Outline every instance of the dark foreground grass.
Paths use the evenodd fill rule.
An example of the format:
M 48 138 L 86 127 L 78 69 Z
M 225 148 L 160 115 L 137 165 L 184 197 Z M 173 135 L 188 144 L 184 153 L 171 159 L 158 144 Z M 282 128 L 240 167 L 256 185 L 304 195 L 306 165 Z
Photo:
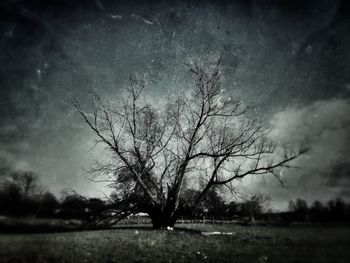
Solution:
M 0 262 L 135 262 L 253 262 L 346 262 L 350 262 L 350 227 L 246 227 L 234 225 L 178 225 L 182 227 L 206 231 L 232 232 L 232 235 L 218 235 L 206 236 L 195 232 L 177 231 L 166 231 L 146 229 L 122 229 L 76 232 L 41 234 L 0 234 Z

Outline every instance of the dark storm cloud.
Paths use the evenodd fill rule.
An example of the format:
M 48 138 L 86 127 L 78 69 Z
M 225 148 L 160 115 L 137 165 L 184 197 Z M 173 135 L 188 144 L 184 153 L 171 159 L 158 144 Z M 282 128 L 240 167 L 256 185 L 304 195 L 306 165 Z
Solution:
M 334 165 L 331 170 L 328 177 L 327 186 L 330 187 L 334 188 L 339 192 L 338 196 L 339 195 L 347 199 L 350 199 L 350 160 L 346 160 L 346 157 L 342 163 L 340 160 L 339 164 Z
M 130 74 L 136 72 L 147 73 L 150 82 L 149 95 L 154 96 L 162 95 L 168 91 L 186 87 L 188 78 L 184 64 L 189 58 L 209 54 L 222 55 L 226 88 L 241 96 L 245 102 L 267 118 L 273 117 L 277 128 L 294 116 L 292 109 L 306 112 L 295 123 L 302 123 L 303 118 L 310 120 L 308 112 L 314 106 L 319 111 L 336 97 L 343 102 L 349 95 L 350 47 L 348 1 L 253 1 L 171 1 L 114 1 L 108 0 L 86 1 L 50 1 L 31 0 L 25 1 L 7 1 L 0 4 L 0 82 L 1 89 L 0 106 L 0 145 L 2 154 L 16 166 L 35 170 L 43 174 L 43 181 L 57 192 L 64 187 L 70 186 L 86 191 L 94 191 L 95 186 L 82 177 L 82 167 L 87 168 L 94 158 L 94 152 L 86 153 L 93 144 L 93 138 L 73 109 L 68 98 L 73 95 L 84 103 L 91 87 L 110 99 L 118 97 Z M 303 139 L 310 139 L 316 150 L 321 140 L 324 151 L 332 152 L 335 143 L 345 144 L 345 138 L 336 133 L 337 141 L 326 144 L 319 137 L 320 128 L 294 131 Z M 340 127 L 337 132 L 346 131 L 347 127 Z M 335 163 L 323 171 L 330 172 Z M 342 118 L 334 111 L 334 119 Z M 279 132 L 289 138 L 291 133 Z
M 331 173 L 330 171 L 329 179 L 327 183 L 327 185 L 332 187 L 333 186 L 337 187 L 338 186 L 345 186 L 349 189 L 346 190 L 350 191 L 350 163 L 340 161 L 340 163 L 334 166 L 333 167 Z

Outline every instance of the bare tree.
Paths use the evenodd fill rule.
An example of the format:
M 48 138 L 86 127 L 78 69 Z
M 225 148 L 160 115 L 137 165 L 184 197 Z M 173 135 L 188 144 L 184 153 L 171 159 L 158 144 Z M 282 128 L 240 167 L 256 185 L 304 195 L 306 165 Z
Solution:
M 31 214 L 35 214 L 38 207 L 44 190 L 39 181 L 39 175 L 33 172 L 27 171 L 12 171 L 3 181 L 0 185 L 1 202 L 2 208 L 5 213 L 19 216 L 23 216 Z
M 255 217 L 263 213 L 265 209 L 265 205 L 266 207 L 271 198 L 268 195 L 260 193 L 255 194 L 247 196 L 244 203 L 245 212 L 249 215 L 249 220 L 245 223 L 250 224 L 255 224 Z
M 279 146 L 268 138 L 270 130 L 262 121 L 253 118 L 241 101 L 232 99 L 222 87 L 222 75 L 220 69 L 220 60 L 213 63 L 192 62 L 188 64 L 192 83 L 189 91 L 165 102 L 162 106 L 146 103 L 142 96 L 146 85 L 145 81 L 130 77 L 130 84 L 123 102 L 116 106 L 102 100 L 99 95 L 94 94 L 91 103 L 92 113 L 85 112 L 77 100 L 73 99 L 74 106 L 97 137 L 99 142 L 105 145 L 110 155 L 106 162 L 100 163 L 91 171 L 101 176 L 101 180 L 111 182 L 115 190 L 115 195 L 120 197 L 118 203 L 126 204 L 130 214 L 136 211 L 148 213 L 155 229 L 174 225 L 178 216 L 178 209 L 181 196 L 187 188 L 197 188 L 200 192 L 195 203 L 199 204 L 201 200 L 213 186 L 227 186 L 231 191 L 236 192 L 233 182 L 248 176 L 260 176 L 264 174 L 272 174 L 281 182 L 280 169 L 290 167 L 289 163 L 305 151 L 304 149 L 294 150 Z
M 17 188 L 19 192 L 23 199 L 40 197 L 43 192 L 43 188 L 40 183 L 39 180 L 39 176 L 37 173 L 29 171 L 12 171 L 5 179 L 2 185 L 2 186 L 6 188 L 10 185 L 12 185 Z

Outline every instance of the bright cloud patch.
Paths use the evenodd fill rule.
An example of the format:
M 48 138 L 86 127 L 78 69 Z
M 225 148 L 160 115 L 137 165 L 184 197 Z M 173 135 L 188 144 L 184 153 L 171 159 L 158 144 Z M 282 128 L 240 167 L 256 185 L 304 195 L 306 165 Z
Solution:
M 288 108 L 275 114 L 270 121 L 272 128 L 271 136 L 276 140 L 294 143 L 303 142 L 311 147 L 311 151 L 299 159 L 296 164 L 301 169 L 294 169 L 284 172 L 284 179 L 288 188 L 277 187 L 279 182 L 273 183 L 274 178 L 251 179 L 248 183 L 253 191 L 270 193 L 275 200 L 284 201 L 299 197 L 312 201 L 316 199 L 325 200 L 338 196 L 346 198 L 350 197 L 350 100 L 346 99 L 333 99 L 325 101 L 318 101 L 306 106 L 298 108 Z

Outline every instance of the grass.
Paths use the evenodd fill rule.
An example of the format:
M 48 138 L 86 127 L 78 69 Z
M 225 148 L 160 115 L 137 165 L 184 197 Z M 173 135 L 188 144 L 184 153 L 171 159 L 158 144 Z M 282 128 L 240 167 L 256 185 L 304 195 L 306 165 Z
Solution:
M 198 233 L 185 231 L 169 231 L 153 230 L 145 228 L 104 230 L 77 232 L 30 234 L 0 234 L 0 262 L 128 262 L 259 262 L 350 262 L 350 227 L 255 227 L 247 227 L 235 225 L 185 225 L 178 225 L 185 228 L 208 232 L 212 231 L 233 232 L 233 235 L 224 235 L 206 236 Z

